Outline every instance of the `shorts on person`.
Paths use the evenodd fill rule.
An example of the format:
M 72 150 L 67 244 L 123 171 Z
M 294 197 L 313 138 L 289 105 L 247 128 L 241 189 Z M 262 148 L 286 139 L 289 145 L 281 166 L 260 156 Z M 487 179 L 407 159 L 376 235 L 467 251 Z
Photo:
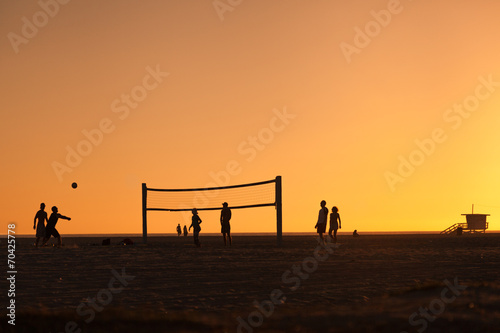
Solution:
M 330 226 L 329 231 L 337 230 L 339 229 L 338 222 L 336 223 L 331 223 Z
M 226 221 L 221 223 L 221 233 L 230 233 L 230 225 L 229 221 Z
M 60 237 L 60 235 L 56 229 L 54 228 L 56 227 L 46 227 L 45 230 L 45 237 L 47 238 L 51 238 L 49 237 L 54 236 L 56 238 Z
M 46 233 L 45 229 L 46 229 L 43 223 L 38 223 L 36 230 L 36 237 L 45 237 Z
M 326 223 L 320 223 L 322 224 L 317 224 L 317 233 L 325 233 L 326 229 Z

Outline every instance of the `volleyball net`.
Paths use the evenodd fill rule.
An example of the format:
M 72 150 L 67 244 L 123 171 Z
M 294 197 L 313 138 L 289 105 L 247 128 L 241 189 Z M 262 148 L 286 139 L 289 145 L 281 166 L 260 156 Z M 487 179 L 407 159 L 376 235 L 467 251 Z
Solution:
M 175 212 L 190 211 L 195 207 L 198 211 L 209 210 L 221 210 L 223 202 L 227 202 L 230 209 L 244 209 L 271 206 L 275 206 L 276 212 L 277 238 L 278 245 L 281 245 L 282 235 L 282 187 L 281 176 L 277 176 L 276 178 L 271 180 L 245 184 L 226 186 L 198 188 L 175 189 L 149 188 L 144 182 L 142 185 L 142 205 L 143 227 L 143 242 L 147 244 L 147 211 L 160 211 Z

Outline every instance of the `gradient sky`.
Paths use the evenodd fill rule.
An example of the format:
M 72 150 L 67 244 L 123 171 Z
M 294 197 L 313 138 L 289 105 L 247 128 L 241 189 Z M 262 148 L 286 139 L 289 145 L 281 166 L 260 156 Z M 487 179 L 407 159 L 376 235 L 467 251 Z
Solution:
M 41 202 L 58 206 L 61 213 L 73 219 L 57 223 L 61 235 L 91 233 L 141 233 L 141 182 L 155 188 L 205 187 L 234 160 L 241 167 L 229 180 L 231 185 L 283 177 L 283 232 L 313 232 L 321 199 L 339 207 L 344 231 L 437 231 L 464 220 L 460 214 L 469 212 L 473 203 L 477 213 L 490 213 L 490 229 L 499 230 L 500 148 L 500 85 L 499 2 L 495 1 L 271 1 L 267 0 L 221 1 L 77 1 L 3 1 L 0 5 L 2 108 L 0 122 L 1 147 L 1 219 L 3 226 L 16 221 L 18 234 L 33 234 L 33 218 Z M 232 232 L 275 232 L 273 208 L 233 211 Z M 150 213 L 149 233 L 174 232 L 177 223 L 185 223 L 179 213 Z M 220 232 L 216 213 L 201 212 L 203 232 Z M 86 149 L 86 156 L 67 165 L 68 149 Z M 95 145 L 87 146 L 85 132 L 94 133 Z M 277 113 L 289 115 L 285 122 L 276 118 Z M 251 138 L 260 136 L 256 145 L 253 149 Z M 56 173 L 53 165 L 68 167 Z M 80 186 L 74 191 L 70 185 L 75 180 Z M 100 138 L 96 129 L 108 131 Z

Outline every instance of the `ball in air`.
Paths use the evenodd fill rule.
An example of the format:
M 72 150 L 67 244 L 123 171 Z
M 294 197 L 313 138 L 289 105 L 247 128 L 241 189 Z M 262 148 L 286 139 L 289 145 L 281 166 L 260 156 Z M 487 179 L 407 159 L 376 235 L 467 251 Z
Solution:
M 76 189 L 78 185 L 77 184 L 76 182 L 73 182 L 71 185 L 72 188 L 75 189 Z

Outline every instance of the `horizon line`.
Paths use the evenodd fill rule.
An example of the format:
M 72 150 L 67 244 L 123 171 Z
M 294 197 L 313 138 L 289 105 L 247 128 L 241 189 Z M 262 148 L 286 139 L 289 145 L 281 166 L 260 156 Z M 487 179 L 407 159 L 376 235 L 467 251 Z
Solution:
M 108 233 L 70 234 L 69 233 L 64 235 L 67 237 L 126 237 L 124 236 L 133 237 L 142 237 L 143 233 Z M 377 234 L 381 235 L 386 234 L 418 234 L 423 235 L 427 234 L 432 235 L 439 234 L 443 231 L 361 231 L 360 234 L 372 235 Z M 237 233 L 232 233 L 232 236 L 276 236 L 276 232 L 239 232 Z M 310 231 L 312 232 L 282 232 L 283 236 L 287 235 L 291 236 L 306 235 L 315 235 L 318 233 Z M 148 237 L 165 237 L 174 236 L 179 237 L 176 233 L 172 232 L 170 233 L 148 233 Z M 33 234 L 17 234 L 16 237 L 22 238 L 35 237 Z M 217 232 L 213 233 L 208 232 L 203 234 L 205 236 L 219 236 L 222 234 Z M 500 233 L 500 230 L 489 230 L 485 233 L 493 234 L 496 233 Z M 352 235 L 352 232 L 338 232 L 338 235 Z M 7 238 L 7 234 L 1 234 L 0 237 L 4 237 Z

